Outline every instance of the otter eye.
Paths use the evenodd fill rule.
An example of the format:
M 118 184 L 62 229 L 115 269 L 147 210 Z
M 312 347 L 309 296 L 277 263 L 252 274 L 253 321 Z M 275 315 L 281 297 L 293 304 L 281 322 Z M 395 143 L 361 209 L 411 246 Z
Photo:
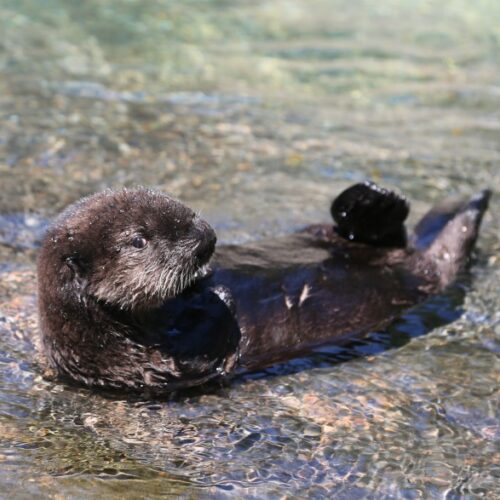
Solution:
M 143 237 L 137 236 L 132 241 L 132 246 L 133 246 L 138 249 L 140 249 L 144 248 L 147 244 L 147 240 Z

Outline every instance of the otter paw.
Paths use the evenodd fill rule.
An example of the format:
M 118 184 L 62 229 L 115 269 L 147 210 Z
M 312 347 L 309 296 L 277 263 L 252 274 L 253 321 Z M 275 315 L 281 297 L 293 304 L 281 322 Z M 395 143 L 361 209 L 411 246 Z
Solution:
M 404 226 L 404 222 L 409 212 L 409 205 L 405 198 L 392 191 L 382 188 L 371 182 L 364 182 L 350 187 L 341 193 L 333 202 L 331 208 L 331 213 L 336 224 L 336 230 L 339 235 L 349 240 L 379 246 L 405 247 L 406 243 L 406 230 Z

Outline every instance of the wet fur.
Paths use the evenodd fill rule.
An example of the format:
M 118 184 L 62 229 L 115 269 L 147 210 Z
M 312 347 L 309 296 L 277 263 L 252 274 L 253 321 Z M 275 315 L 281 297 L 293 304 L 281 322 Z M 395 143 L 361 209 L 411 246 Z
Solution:
M 196 272 L 206 263 L 215 246 L 215 234 L 208 224 L 179 202 L 161 193 L 145 189 L 106 191 L 84 199 L 64 211 L 46 235 L 38 260 L 38 305 L 43 347 L 50 365 L 62 376 L 92 386 L 141 390 L 147 387 L 154 390 L 197 384 L 224 370 L 232 358 L 234 328 L 231 323 L 230 311 L 214 290 L 206 290 L 198 299 L 198 304 L 185 303 L 182 310 L 155 325 L 143 320 L 149 312 L 157 310 L 169 299 L 176 297 L 194 280 Z M 205 320 L 219 322 L 226 314 L 225 327 L 220 329 L 223 340 L 218 345 L 220 352 L 196 353 L 190 363 L 182 362 L 167 351 L 175 352 L 175 344 L 168 335 L 179 330 L 177 323 L 184 325 L 188 316 L 199 310 L 206 311 Z M 138 235 L 147 238 L 147 246 L 141 249 L 134 248 L 133 241 Z M 163 339 L 158 339 L 148 333 L 153 329 L 163 330 Z M 205 307 L 210 301 L 221 304 Z M 195 329 L 185 335 L 196 334 Z
M 295 234 L 240 246 L 230 245 L 218 248 L 212 261 L 213 273 L 199 280 L 202 268 L 214 251 L 215 235 L 210 226 L 179 202 L 159 192 L 145 189 L 106 191 L 82 200 L 62 213 L 44 239 L 38 262 L 39 311 L 43 348 L 50 365 L 60 376 L 89 386 L 161 393 L 201 383 L 236 369 L 252 370 L 305 353 L 325 342 L 342 343 L 388 324 L 404 310 L 449 286 L 465 268 L 490 194 L 483 192 L 471 201 L 437 206 L 420 222 L 409 241 L 404 223 L 410 207 L 404 198 L 371 184 L 359 184 L 343 192 L 332 204 L 332 214 L 338 225 L 313 225 Z M 147 238 L 146 248 L 133 248 L 134 237 Z

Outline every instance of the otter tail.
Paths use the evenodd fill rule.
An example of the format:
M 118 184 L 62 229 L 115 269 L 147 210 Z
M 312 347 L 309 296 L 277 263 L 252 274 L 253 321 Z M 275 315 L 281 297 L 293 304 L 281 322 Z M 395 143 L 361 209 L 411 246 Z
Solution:
M 487 190 L 483 190 L 468 201 L 452 201 L 448 200 L 431 209 L 416 226 L 411 241 L 412 246 L 422 253 L 437 266 L 440 276 L 441 286 L 445 287 L 456 279 L 457 275 L 465 269 L 468 263 L 470 254 L 478 235 L 479 229 L 483 215 L 487 208 L 491 192 Z

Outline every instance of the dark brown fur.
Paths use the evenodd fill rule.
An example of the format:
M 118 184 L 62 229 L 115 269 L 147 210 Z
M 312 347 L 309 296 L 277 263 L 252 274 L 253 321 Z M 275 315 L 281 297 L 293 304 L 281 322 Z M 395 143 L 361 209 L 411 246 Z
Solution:
M 338 207 L 348 206 L 349 214 L 340 232 L 328 225 L 311 226 L 300 233 L 241 246 L 222 246 L 216 252 L 211 276 L 203 277 L 203 267 L 213 252 L 216 234 L 186 206 L 160 193 L 145 189 L 106 191 L 83 200 L 65 210 L 45 237 L 38 263 L 40 323 L 44 350 L 51 366 L 62 376 L 90 386 L 163 392 L 200 383 L 233 370 L 239 357 L 239 366 L 245 370 L 258 368 L 301 354 L 324 342 L 343 342 L 385 325 L 405 309 L 444 289 L 464 269 L 489 197 L 486 192 L 466 203 L 438 207 L 422 220 L 407 246 L 403 221 L 409 209 L 403 199 L 369 184 L 343 193 L 331 211 L 339 217 Z M 363 210 L 369 210 L 373 220 L 369 236 L 363 225 Z M 386 231 L 386 223 L 394 220 L 400 218 Z
M 215 237 L 213 230 L 190 209 L 166 195 L 146 189 L 106 191 L 82 200 L 62 213 L 45 237 L 38 261 L 39 315 L 44 349 L 50 364 L 59 374 L 87 385 L 140 390 L 146 387 L 158 390 L 196 384 L 213 377 L 216 371 L 232 364 L 234 348 L 226 338 L 214 343 L 218 351 L 197 362 L 197 369 L 190 369 L 180 358 L 166 352 L 165 342 L 149 334 L 148 321 L 143 321 L 169 299 L 176 297 L 194 280 L 196 273 L 207 261 L 214 249 Z M 220 300 L 217 294 L 210 292 L 212 296 L 199 299 L 195 307 L 203 309 L 204 300 Z M 138 249 L 134 247 L 135 238 L 146 238 L 147 246 Z M 159 326 L 164 329 L 176 328 L 167 321 Z M 228 327 L 221 329 L 223 338 Z M 181 315 L 176 321 L 186 321 Z M 197 353 L 198 359 L 207 353 Z

